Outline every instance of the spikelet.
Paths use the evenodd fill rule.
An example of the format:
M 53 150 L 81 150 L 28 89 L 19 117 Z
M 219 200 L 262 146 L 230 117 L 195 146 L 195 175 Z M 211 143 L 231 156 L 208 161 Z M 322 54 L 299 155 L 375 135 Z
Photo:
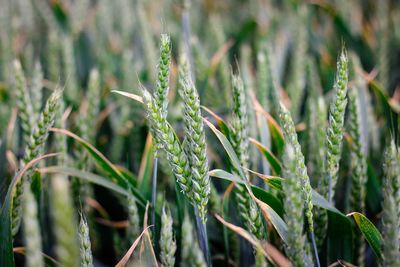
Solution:
M 351 174 L 352 179 L 351 196 L 350 198 L 352 210 L 365 213 L 366 181 L 367 183 L 367 164 L 365 156 L 363 152 L 360 127 L 361 123 L 359 99 L 357 88 L 353 88 L 349 93 L 349 132 L 352 139 L 351 148 Z M 358 266 L 364 266 L 365 244 L 360 232 L 355 238 L 356 246 L 358 253 Z
M 301 189 L 303 193 L 304 206 L 305 214 L 307 219 L 308 227 L 309 232 L 312 233 L 314 230 L 313 217 L 312 190 L 304 161 L 304 157 L 298 140 L 296 130 L 289 111 L 281 104 L 280 121 L 282 129 L 284 135 L 285 143 L 291 146 L 294 154 L 295 173 L 296 177 L 300 180 Z
M 204 258 L 203 253 L 200 249 L 197 239 L 193 233 L 193 227 L 191 222 L 186 212 L 184 218 L 182 225 L 182 239 L 181 243 L 182 249 L 181 255 L 182 259 L 182 267 L 203 267 L 207 266 L 206 262 Z
M 301 183 L 297 177 L 298 169 L 298 163 L 295 150 L 291 143 L 287 142 L 285 148 L 282 162 L 284 163 L 283 174 L 285 178 L 285 182 L 283 185 L 283 194 L 284 192 L 283 202 L 285 211 L 284 218 L 289 229 L 287 246 L 285 248 L 287 255 L 294 264 L 294 266 L 305 266 L 304 258 L 306 254 L 305 247 L 305 243 L 306 239 L 303 233 L 303 214 L 304 206 L 302 198 L 302 192 Z
M 205 134 L 200 107 L 200 100 L 196 89 L 192 81 L 191 81 L 189 73 L 182 70 L 180 80 L 181 89 L 180 91 L 184 104 L 184 115 L 186 144 L 186 148 L 185 152 L 189 159 L 192 174 L 191 178 L 192 186 L 193 199 L 197 206 L 201 220 L 204 224 L 208 218 L 206 218 L 207 212 L 207 205 L 210 193 L 210 179 L 208 175 L 208 162 L 207 158 Z
M 173 233 L 173 222 L 171 214 L 169 208 L 164 205 L 161 216 L 161 224 L 162 224 L 159 243 L 161 252 L 160 253 L 161 263 L 166 267 L 173 267 L 175 263 L 176 242 Z
M 80 266 L 83 267 L 92 267 L 93 265 L 93 260 L 91 248 L 91 244 L 89 234 L 89 227 L 87 222 L 83 214 L 80 215 L 79 231 L 80 251 Z
M 334 197 L 336 184 L 338 179 L 339 161 L 341 156 L 343 133 L 344 116 L 347 103 L 346 94 L 347 96 L 348 68 L 348 61 L 346 51 L 343 49 L 339 57 L 337 64 L 337 71 L 336 80 L 334 85 L 335 95 L 334 101 L 331 103 L 329 113 L 329 122 L 327 130 L 326 149 L 326 158 L 327 178 L 324 179 L 321 188 L 321 192 L 331 203 Z
M 151 131 L 154 139 L 156 139 L 158 143 L 162 144 L 167 156 L 170 167 L 177 180 L 177 182 L 181 189 L 188 198 L 192 200 L 191 176 L 191 172 L 188 157 L 184 152 L 179 140 L 171 126 L 163 116 L 161 111 L 156 101 L 146 89 L 142 88 L 143 94 L 143 99 L 147 112 Z
M 17 106 L 19 110 L 19 116 L 21 120 L 21 125 L 23 132 L 23 138 L 26 144 L 28 144 L 30 140 L 30 136 L 33 128 L 34 122 L 34 117 L 30 116 L 33 114 L 33 109 L 30 97 L 27 88 L 25 76 L 23 70 L 19 61 L 15 59 L 14 63 L 16 95 L 17 99 Z
M 38 209 L 36 201 L 32 193 L 29 185 L 25 183 L 25 192 L 23 195 L 23 227 L 25 242 L 25 252 L 26 266 L 31 267 L 39 267 L 44 266 L 44 263 L 42 255 L 42 240 L 41 236 L 39 223 L 38 218 Z
M 60 175 L 55 175 L 51 177 L 52 193 L 52 218 L 54 225 L 54 229 L 56 240 L 56 254 L 60 266 L 71 267 L 76 267 L 79 263 L 79 248 L 76 231 L 77 227 L 74 216 L 75 214 L 73 208 L 72 201 L 70 198 L 69 183 L 67 177 Z
M 41 154 L 48 137 L 49 130 L 53 125 L 55 116 L 58 110 L 59 100 L 61 96 L 61 91 L 56 89 L 52 94 L 47 101 L 44 109 L 30 137 L 29 142 L 26 146 L 25 151 L 24 157 L 22 161 L 22 165 L 26 164 Z M 24 187 L 23 186 L 26 182 L 30 185 L 33 173 L 33 169 L 27 171 L 20 181 L 16 185 L 15 193 L 14 194 L 12 204 L 12 233 L 14 237 L 19 228 L 21 219 L 21 196 L 22 196 Z
M 396 189 L 393 185 L 399 180 L 400 167 L 398 159 L 398 152 L 393 139 L 385 151 L 383 168 L 384 172 L 383 187 L 382 186 L 383 194 L 383 201 L 382 205 L 383 209 L 382 218 L 383 229 L 382 227 L 383 247 L 383 262 L 382 266 L 396 266 L 400 261 L 400 235 L 399 212 L 399 202 L 396 202 L 396 196 L 398 199 L 398 192 L 396 193 Z

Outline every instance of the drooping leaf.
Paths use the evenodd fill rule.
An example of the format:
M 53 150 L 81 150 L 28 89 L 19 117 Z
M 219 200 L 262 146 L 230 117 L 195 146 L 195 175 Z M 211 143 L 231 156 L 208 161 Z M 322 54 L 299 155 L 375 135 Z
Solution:
M 381 234 L 374 225 L 367 217 L 360 213 L 356 212 L 351 212 L 353 213 L 348 214 L 348 216 L 352 216 L 361 232 L 367 241 L 377 257 L 377 258 L 382 259 L 382 252 L 381 250 L 383 239 Z
M 145 195 L 150 197 L 151 193 L 149 185 L 152 175 L 152 171 L 154 162 L 154 158 L 153 141 L 151 134 L 148 134 L 146 141 L 145 146 L 140 165 L 138 177 L 138 187 L 141 192 Z
M 106 188 L 123 195 L 128 196 L 130 192 L 126 188 L 111 180 L 107 178 L 88 172 L 72 168 L 59 166 L 52 166 L 48 167 L 39 169 L 41 173 L 58 173 L 83 179 L 90 182 Z M 133 196 L 137 201 L 140 206 L 145 207 L 146 200 L 136 188 L 129 187 Z
M 224 135 L 224 134 L 219 131 L 215 126 L 206 119 L 203 120 L 214 133 L 220 141 L 221 143 L 228 155 L 234 168 L 238 171 L 241 177 L 245 177 L 244 173 L 241 166 L 240 162 L 232 146 L 228 140 Z
M 262 201 L 266 203 L 273 208 L 276 213 L 280 216 L 283 217 L 283 207 L 281 201 L 278 199 L 272 194 L 259 187 L 252 185 L 251 184 L 251 188 L 254 195 Z M 223 170 L 218 169 L 214 169 L 209 172 L 210 176 L 218 178 L 237 183 L 243 184 L 242 180 L 236 176 L 230 173 Z M 277 177 L 281 179 L 283 178 Z
M 229 137 L 230 135 L 230 129 L 226 122 L 219 116 L 211 110 L 208 108 L 204 106 L 201 106 L 203 110 L 204 110 L 213 117 L 213 118 L 216 122 L 218 126 L 221 130 L 224 135 Z
M 108 175 L 109 175 L 112 180 L 117 184 L 124 188 L 131 187 L 135 187 L 135 185 L 129 181 L 131 177 L 129 179 L 122 172 L 115 166 L 99 151 L 92 145 L 75 134 L 67 130 L 63 129 L 52 128 L 51 131 L 59 134 L 63 134 L 72 138 L 76 141 L 85 149 L 95 162 L 98 167 Z
M 284 179 L 284 178 L 277 176 L 265 175 L 248 169 L 249 172 L 264 180 L 268 185 L 277 190 L 282 190 L 282 182 Z
M 249 242 L 267 257 L 269 258 L 269 260 L 273 262 L 278 264 L 278 266 L 291 266 L 291 265 L 288 259 L 284 257 L 281 253 L 276 250 L 273 250 L 272 246 L 269 244 L 264 245 L 259 242 L 261 241 L 256 240 L 249 232 L 242 228 L 226 221 L 220 216 L 218 214 L 214 214 L 218 221 L 219 221 L 225 226 L 239 235 L 245 239 Z M 275 253 L 270 253 L 273 251 Z
M 279 175 L 281 172 L 282 167 L 280 162 L 271 151 L 259 142 L 256 140 L 252 138 L 250 138 L 250 142 L 257 146 L 257 147 L 264 156 L 265 158 L 269 163 L 272 169 L 275 173 Z

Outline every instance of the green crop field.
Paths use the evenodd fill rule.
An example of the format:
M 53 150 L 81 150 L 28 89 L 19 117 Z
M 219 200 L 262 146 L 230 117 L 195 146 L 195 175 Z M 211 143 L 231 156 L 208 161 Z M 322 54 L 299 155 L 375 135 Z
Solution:
M 95 267 L 112 266 L 177 267 L 207 266 L 257 267 L 278 266 L 366 266 L 400 267 L 400 2 L 395 0 L 196 0 L 0 0 L 0 267 L 28 266 Z

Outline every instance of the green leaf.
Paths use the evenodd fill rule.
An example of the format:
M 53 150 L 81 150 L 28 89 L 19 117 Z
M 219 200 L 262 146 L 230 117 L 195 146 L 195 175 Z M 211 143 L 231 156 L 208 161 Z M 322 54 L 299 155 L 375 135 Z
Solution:
M 382 253 L 381 249 L 383 240 L 381 234 L 370 220 L 362 214 L 357 212 L 353 212 L 347 215 L 348 216 L 353 216 L 354 219 L 358 227 L 367 241 L 377 257 L 377 258 L 382 259 Z
M 223 133 L 222 133 L 210 122 L 206 119 L 203 120 L 214 133 L 220 141 L 221 143 L 228 155 L 234 168 L 238 171 L 241 177 L 245 177 L 245 175 L 243 171 L 239 160 L 232 146 L 228 140 Z
M 264 180 L 268 185 L 277 190 L 282 190 L 282 182 L 284 179 L 284 178 L 276 176 L 267 175 L 256 172 L 249 169 L 247 169 L 249 172 Z
M 204 110 L 213 117 L 216 122 L 218 126 L 221 130 L 224 135 L 229 137 L 230 135 L 230 129 L 226 122 L 219 116 L 210 109 L 204 106 L 201 106 L 203 110 Z
M 150 198 L 151 198 L 151 186 L 149 186 L 152 175 L 153 170 L 154 158 L 153 140 L 151 134 L 148 134 L 146 141 L 145 146 L 140 165 L 138 177 L 138 188 L 142 193 Z
M 279 161 L 271 151 L 259 142 L 256 140 L 252 138 L 250 138 L 250 142 L 257 146 L 257 147 L 264 156 L 265 158 L 269 163 L 273 171 L 277 174 L 281 174 L 281 169 L 282 169 L 280 161 Z
M 126 173 L 124 174 L 115 166 L 99 151 L 93 146 L 89 143 L 73 133 L 69 131 L 64 129 L 60 129 L 52 128 L 51 131 L 59 134 L 63 134 L 72 138 L 76 141 L 85 149 L 95 162 L 98 167 L 111 177 L 112 181 L 117 184 L 124 188 L 131 187 L 135 187 L 135 183 L 129 181 L 136 179 L 131 177 Z
M 137 183 L 138 179 L 134 174 L 124 167 L 123 166 L 115 165 L 116 168 L 119 172 L 120 170 L 121 175 L 125 177 L 125 178 L 132 186 L 136 188 L 137 187 Z
M 48 167 L 42 168 L 40 170 L 41 173 L 55 173 L 64 174 L 70 176 L 76 177 L 98 185 L 123 195 L 128 196 L 129 192 L 126 188 L 114 182 L 107 178 L 88 172 L 72 168 L 59 166 L 52 166 Z M 146 201 L 141 194 L 136 188 L 129 187 L 133 196 L 137 201 L 140 206 L 145 207 Z
M 282 203 L 275 196 L 268 192 L 260 188 L 253 185 L 250 185 L 251 190 L 256 198 L 261 202 L 264 203 L 263 208 L 268 218 L 275 228 L 283 240 L 287 240 L 287 227 L 285 223 L 282 219 L 283 211 Z M 235 183 L 246 184 L 243 180 L 236 176 L 230 173 L 223 170 L 216 169 L 209 172 L 209 175 L 218 178 L 224 179 Z

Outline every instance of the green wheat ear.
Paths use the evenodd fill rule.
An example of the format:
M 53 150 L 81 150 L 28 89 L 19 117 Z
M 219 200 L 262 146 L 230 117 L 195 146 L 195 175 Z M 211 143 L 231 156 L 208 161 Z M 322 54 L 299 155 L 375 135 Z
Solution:
M 167 155 L 168 161 L 171 168 L 183 193 L 191 200 L 192 198 L 191 173 L 189 160 L 183 149 L 179 140 L 171 126 L 162 115 L 162 111 L 156 101 L 146 89 L 142 88 L 143 94 L 143 100 L 146 107 L 149 124 L 153 137 L 160 145 L 161 143 Z
M 38 217 L 38 208 L 35 197 L 31 191 L 30 184 L 29 186 L 26 182 L 24 186 L 25 187 L 23 197 L 23 227 L 25 243 L 25 252 L 26 266 L 31 267 L 39 267 L 44 266 L 44 263 L 42 255 L 42 241 Z
M 297 177 L 298 169 L 298 162 L 297 162 L 295 149 L 290 142 L 286 142 L 283 157 L 284 168 L 283 169 L 283 175 L 285 178 L 285 182 L 283 186 L 283 192 L 284 196 L 283 201 L 285 212 L 284 217 L 290 231 L 289 232 L 287 245 L 285 248 L 287 254 L 291 261 L 297 266 L 305 266 L 304 258 L 306 254 L 305 246 L 306 238 L 303 232 L 303 220 L 304 222 L 303 214 L 304 206 L 302 196 L 302 191 L 301 184 Z
M 160 48 L 160 56 L 158 66 L 158 70 L 156 87 L 154 91 L 154 97 L 159 107 L 162 112 L 163 117 L 166 118 L 167 116 L 168 99 L 169 85 L 170 68 L 171 54 L 171 41 L 169 35 L 165 34 L 162 34 L 160 40 L 161 41 Z
M 351 195 L 350 197 L 352 210 L 365 213 L 365 200 L 366 194 L 367 172 L 367 164 L 362 145 L 361 136 L 361 118 L 359 98 L 357 88 L 353 88 L 349 93 L 349 132 L 352 139 L 351 148 L 351 174 L 352 180 Z M 358 266 L 364 266 L 365 244 L 364 239 L 359 232 L 359 235 L 355 239 L 358 258 Z
M 382 230 L 382 234 L 384 242 L 382 243 L 383 257 L 383 266 L 396 266 L 400 259 L 400 234 L 399 211 L 400 207 L 399 198 L 399 188 L 394 185 L 399 185 L 400 177 L 400 173 L 399 154 L 398 150 L 393 139 L 390 143 L 386 150 L 384 156 L 384 161 L 383 168 L 384 172 L 383 187 L 382 186 L 383 194 L 383 199 L 382 208 L 383 206 L 382 221 L 383 226 Z
M 32 77 L 31 85 L 30 89 L 32 98 L 32 104 L 33 110 L 37 118 L 39 117 L 42 105 L 42 97 L 43 81 L 42 83 L 43 77 L 43 73 L 41 65 L 39 61 L 35 61 L 34 69 Z
M 33 114 L 33 109 L 31 100 L 29 96 L 29 93 L 27 88 L 25 75 L 20 62 L 18 60 L 14 60 L 15 84 L 15 88 L 18 111 L 19 116 L 21 121 L 21 125 L 23 132 L 23 137 L 25 144 L 29 143 L 32 130 L 34 126 L 34 117 L 30 116 Z
M 192 233 L 194 232 L 192 224 L 189 217 L 186 211 L 182 225 L 182 237 L 181 244 L 182 250 L 181 254 L 182 260 L 182 266 L 187 267 L 192 267 L 190 266 L 199 267 L 203 267 L 207 266 L 206 262 L 203 255 L 204 255 L 200 248 L 196 236 Z
M 61 266 L 79 266 L 79 247 L 77 237 L 77 227 L 75 217 L 75 213 L 73 209 L 73 203 L 70 194 L 68 178 L 61 175 L 54 175 L 51 179 L 52 218 L 54 225 L 54 231 L 56 239 L 56 253 L 58 261 Z
M 175 263 L 176 244 L 173 232 L 173 220 L 169 208 L 164 205 L 161 216 L 161 224 L 162 224 L 159 244 L 160 244 L 161 255 L 160 253 L 161 263 L 166 267 L 173 267 Z
M 232 136 L 230 136 L 230 141 L 236 153 L 243 168 L 247 169 L 249 165 L 249 159 L 248 150 L 249 146 L 248 135 L 248 128 L 247 105 L 243 82 L 241 78 L 237 75 L 232 75 L 233 100 L 234 104 L 233 111 L 234 115 L 231 128 L 232 128 Z M 240 215 L 248 230 L 259 239 L 264 239 L 266 233 L 258 207 L 254 200 L 249 195 L 244 185 L 236 183 L 235 195 L 238 202 L 238 207 Z M 248 179 L 248 172 L 244 171 L 246 175 L 245 179 Z
M 312 189 L 309 178 L 307 173 L 307 169 L 304 162 L 304 157 L 300 145 L 298 141 L 297 135 L 294 124 L 289 111 L 282 105 L 281 106 L 280 118 L 281 126 L 283 131 L 285 142 L 291 146 L 293 150 L 295 163 L 295 173 L 297 177 L 300 181 L 304 202 L 304 206 L 305 212 L 307 218 L 308 228 L 310 233 L 314 232 L 313 214 L 312 193 Z
M 185 152 L 188 157 L 191 168 L 192 174 L 191 178 L 192 182 L 192 187 L 193 201 L 197 206 L 201 220 L 205 223 L 207 219 L 207 205 L 210 193 L 210 179 L 208 175 L 208 165 L 204 127 L 200 107 L 200 100 L 196 89 L 193 82 L 191 80 L 186 63 L 181 64 L 182 69 L 180 73 L 180 84 L 181 88 L 180 93 L 184 102 L 184 120 L 186 147 Z
M 326 153 L 326 158 L 327 178 L 324 179 L 321 185 L 321 192 L 331 203 L 334 197 L 336 184 L 337 184 L 339 167 L 339 161 L 341 157 L 343 133 L 344 116 L 347 103 L 347 99 L 348 67 L 348 62 L 346 50 L 343 48 L 337 63 L 337 72 L 334 87 L 335 96 L 333 101 L 330 106 L 329 113 L 329 122 L 327 130 L 326 145 L 327 150 Z
M 57 89 L 52 94 L 47 101 L 44 109 L 41 114 L 39 119 L 34 129 L 33 130 L 28 143 L 25 148 L 25 154 L 22 160 L 22 166 L 23 166 L 40 155 L 43 151 L 46 142 L 48 138 L 49 130 L 53 125 L 56 114 L 58 112 L 59 100 L 60 100 L 62 91 Z M 28 183 L 30 185 L 33 173 L 33 169 L 29 169 L 26 173 L 16 185 L 15 193 L 14 194 L 12 204 L 12 233 L 14 237 L 18 231 L 20 225 L 22 212 L 21 197 L 24 191 L 24 183 Z
M 89 227 L 87 222 L 86 219 L 82 213 L 80 216 L 79 231 L 80 251 L 80 266 L 83 267 L 92 267 L 93 265 L 93 260 L 91 248 L 91 244 L 89 234 Z

